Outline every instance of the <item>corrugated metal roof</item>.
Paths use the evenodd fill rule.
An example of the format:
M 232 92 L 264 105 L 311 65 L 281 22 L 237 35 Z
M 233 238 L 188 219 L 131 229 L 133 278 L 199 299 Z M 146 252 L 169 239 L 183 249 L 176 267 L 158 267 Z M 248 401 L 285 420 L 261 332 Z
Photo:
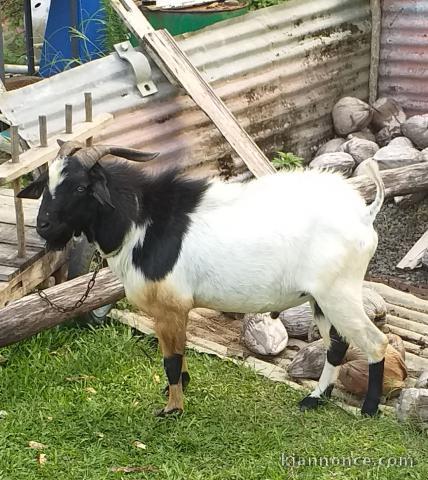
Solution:
M 311 151 L 325 138 L 332 136 L 331 108 L 337 99 L 347 94 L 368 98 L 368 77 L 370 58 L 370 12 L 368 0 L 293 0 L 284 4 L 260 10 L 238 18 L 219 23 L 200 31 L 178 37 L 179 43 L 195 65 L 202 71 L 242 124 L 267 154 L 282 148 L 309 157 Z M 63 129 L 63 105 L 68 102 L 75 105 L 77 121 L 83 118 L 83 91 L 93 91 L 95 113 L 106 111 L 116 114 L 116 121 L 104 131 L 99 141 L 157 150 L 161 152 L 158 163 L 170 162 L 179 163 L 203 174 L 218 173 L 218 167 L 228 169 L 229 147 L 218 131 L 187 95 L 169 84 L 157 68 L 153 66 L 153 76 L 160 93 L 143 99 L 138 94 L 127 66 L 114 55 L 95 61 L 0 98 L 0 106 L 8 117 L 21 125 L 21 135 L 32 143 L 37 142 L 37 115 L 47 114 L 50 133 Z M 246 169 L 240 163 L 237 171 Z
M 428 0 L 384 0 L 382 8 L 382 24 L 378 92 L 379 96 L 389 96 L 394 98 L 401 104 L 408 114 L 428 113 Z

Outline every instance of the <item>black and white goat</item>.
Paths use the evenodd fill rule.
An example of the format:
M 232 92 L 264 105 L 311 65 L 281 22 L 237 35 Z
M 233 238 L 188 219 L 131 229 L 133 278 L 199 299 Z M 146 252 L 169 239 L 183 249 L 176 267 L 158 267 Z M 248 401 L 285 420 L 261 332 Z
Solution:
M 327 359 L 317 388 L 299 403 L 302 410 L 318 407 L 330 394 L 350 341 L 367 354 L 369 364 L 369 387 L 361 412 L 371 415 L 376 414 L 382 389 L 386 336 L 374 326 L 365 313 L 362 301 L 362 283 L 369 261 L 377 247 L 377 236 L 372 224 L 383 202 L 384 189 L 375 163 L 369 163 L 367 171 L 377 186 L 376 200 L 368 207 L 361 196 L 338 174 L 309 170 L 267 176 L 242 184 L 226 184 L 221 182 L 189 179 L 173 169 L 150 177 L 140 165 L 116 157 L 145 162 L 157 155 L 118 147 L 90 147 L 68 142 L 62 144 L 57 158 L 53 161 L 47 173 L 20 193 L 20 197 L 36 198 L 44 193 L 37 221 L 37 230 L 52 249 L 63 248 L 73 235 L 85 234 L 90 242 L 95 242 L 111 268 L 123 282 L 128 299 L 155 319 L 156 330 L 163 353 L 165 370 L 169 385 L 169 400 L 161 415 L 183 410 L 183 389 L 190 379 L 184 357 L 188 311 L 195 307 L 206 307 L 227 312 L 265 312 L 280 311 L 307 301 L 312 303 L 316 322 L 328 347 Z M 111 153 L 115 158 L 99 160 Z

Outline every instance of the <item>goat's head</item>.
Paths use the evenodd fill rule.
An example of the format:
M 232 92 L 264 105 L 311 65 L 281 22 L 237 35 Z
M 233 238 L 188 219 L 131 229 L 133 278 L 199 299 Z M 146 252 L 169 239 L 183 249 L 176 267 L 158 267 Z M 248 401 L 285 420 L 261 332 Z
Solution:
M 44 192 L 37 219 L 37 233 L 46 240 L 49 248 L 57 250 L 64 248 L 73 235 L 79 235 L 83 232 L 87 233 L 86 229 L 96 214 L 99 203 L 107 208 L 114 208 L 111 202 L 110 194 L 104 170 L 98 162 L 101 158 L 108 154 L 134 161 L 147 161 L 156 157 L 158 153 L 149 153 L 127 148 L 107 146 L 86 147 L 82 144 L 75 142 L 63 142 L 59 140 L 60 149 L 56 158 L 45 173 L 19 193 L 17 197 L 37 199 Z

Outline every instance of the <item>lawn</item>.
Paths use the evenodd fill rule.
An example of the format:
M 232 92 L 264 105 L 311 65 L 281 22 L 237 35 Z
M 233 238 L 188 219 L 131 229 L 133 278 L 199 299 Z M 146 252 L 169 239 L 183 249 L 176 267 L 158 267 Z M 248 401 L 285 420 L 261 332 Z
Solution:
M 0 413 L 0 480 L 51 479 L 55 480 L 118 479 L 262 479 L 421 479 L 428 479 L 428 442 L 426 437 L 408 425 L 401 425 L 389 417 L 374 419 L 354 417 L 331 404 L 319 411 L 301 414 L 295 406 L 301 394 L 284 385 L 271 382 L 242 367 L 212 357 L 191 353 L 189 359 L 192 381 L 188 390 L 185 414 L 180 418 L 157 419 L 151 413 L 164 402 L 160 392 L 164 380 L 159 352 L 153 339 L 134 336 L 129 328 L 119 325 L 110 325 L 102 328 L 81 330 L 70 328 L 55 329 L 3 350 L 7 362 L 0 370 L 0 409 L 6 413 Z M 281 453 L 303 457 L 368 457 L 375 463 L 380 458 L 412 458 L 412 467 L 359 466 L 306 466 L 282 467 Z M 137 473 L 112 472 L 112 467 L 142 467 L 147 470 Z M 42 450 L 28 448 L 30 440 L 46 445 Z M 40 454 L 46 455 L 44 464 L 37 462 Z

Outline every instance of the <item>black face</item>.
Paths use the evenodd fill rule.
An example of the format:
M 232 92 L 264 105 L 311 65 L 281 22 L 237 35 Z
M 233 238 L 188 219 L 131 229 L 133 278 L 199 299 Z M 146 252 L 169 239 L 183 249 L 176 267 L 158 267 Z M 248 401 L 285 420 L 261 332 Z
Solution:
M 93 226 L 99 205 L 109 204 L 109 196 L 105 177 L 101 168 L 97 163 L 92 169 L 88 170 L 75 158 L 71 157 L 63 160 L 55 160 L 60 163 L 50 166 L 51 181 L 46 177 L 24 189 L 19 195 L 25 198 L 36 189 L 44 191 L 42 200 L 37 219 L 37 233 L 46 240 L 48 249 L 59 250 L 64 248 L 72 237 L 85 233 L 89 241 L 93 241 Z

